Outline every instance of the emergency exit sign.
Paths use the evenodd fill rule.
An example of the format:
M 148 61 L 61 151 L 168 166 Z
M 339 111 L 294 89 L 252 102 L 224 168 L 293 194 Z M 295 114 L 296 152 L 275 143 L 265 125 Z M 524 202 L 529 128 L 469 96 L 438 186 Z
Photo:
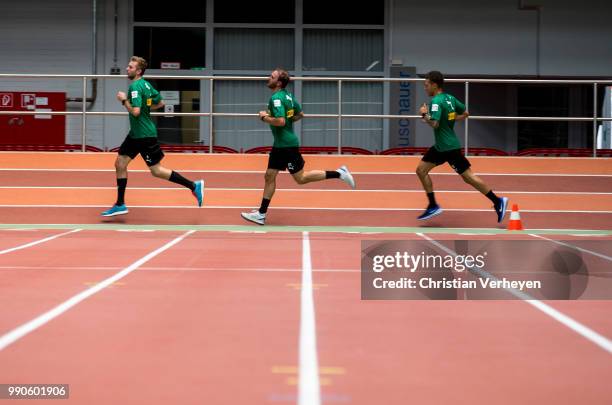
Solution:
M 175 69 L 177 70 L 181 68 L 181 63 L 179 62 L 161 62 L 161 69 Z

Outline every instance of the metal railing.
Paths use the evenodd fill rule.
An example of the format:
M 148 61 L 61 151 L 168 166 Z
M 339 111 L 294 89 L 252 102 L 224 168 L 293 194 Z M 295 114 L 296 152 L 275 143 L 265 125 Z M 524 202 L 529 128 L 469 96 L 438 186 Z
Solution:
M 593 117 L 587 117 L 481 116 L 470 116 L 465 120 L 464 131 L 464 148 L 467 156 L 469 141 L 469 120 L 525 121 L 548 121 L 593 122 L 593 157 L 597 156 L 596 138 L 598 121 L 612 121 L 612 118 L 599 117 L 597 113 L 598 107 L 597 98 L 598 84 L 612 84 L 612 80 L 549 80 L 527 79 L 445 79 L 445 82 L 456 83 L 465 83 L 465 105 L 469 110 L 469 90 L 470 84 L 477 83 L 502 84 L 577 84 L 593 86 Z M 385 78 L 363 77 L 291 77 L 296 81 L 313 81 L 336 82 L 338 87 L 338 114 L 307 114 L 306 117 L 321 118 L 336 118 L 338 122 L 337 136 L 338 142 L 338 153 L 342 154 L 342 119 L 365 118 L 388 119 L 420 119 L 421 115 L 365 114 L 342 114 L 342 83 L 347 82 L 380 82 L 384 83 L 405 82 L 424 82 L 423 78 Z M 82 151 L 85 152 L 87 139 L 86 128 L 88 116 L 100 116 L 127 115 L 127 112 L 86 111 L 87 85 L 87 79 L 113 79 L 127 80 L 125 75 L 84 75 L 62 74 L 0 74 L 0 79 L 22 78 L 33 79 L 82 79 L 82 111 L 45 111 L 43 115 L 81 115 Z M 147 75 L 146 79 L 199 80 L 209 80 L 209 111 L 196 113 L 160 112 L 151 115 L 172 116 L 240 117 L 257 117 L 258 113 L 222 113 L 214 112 L 213 101 L 214 81 L 264 81 L 269 77 L 249 76 L 207 76 Z M 34 111 L 0 111 L 0 115 L 36 115 L 42 113 Z M 213 153 L 213 120 L 210 120 L 208 137 L 209 145 L 209 152 Z

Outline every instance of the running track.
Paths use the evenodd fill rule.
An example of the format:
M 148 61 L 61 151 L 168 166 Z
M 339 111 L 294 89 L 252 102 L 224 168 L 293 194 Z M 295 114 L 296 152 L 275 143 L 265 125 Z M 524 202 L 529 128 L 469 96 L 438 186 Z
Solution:
M 200 175 L 207 180 L 206 205 L 217 204 L 217 208 L 196 209 L 188 192 L 137 172 L 130 176 L 130 214 L 110 224 L 101 224 L 96 214 L 114 198 L 113 173 L 105 171 L 112 166 L 112 154 L 3 154 L 0 216 L 4 225 L 0 236 L 0 383 L 70 383 L 70 403 L 224 404 L 329 403 L 365 404 L 446 403 L 544 404 L 609 403 L 612 396 L 609 380 L 612 376 L 611 309 L 610 301 L 550 301 L 545 303 L 604 339 L 599 341 L 579 333 L 528 303 L 519 301 L 360 301 L 360 240 L 367 239 L 551 238 L 582 246 L 585 239 L 612 240 L 609 192 L 612 164 L 607 160 L 522 160 L 474 159 L 474 166 L 496 190 L 513 191 L 512 200 L 520 204 L 523 221 L 530 230 L 520 234 L 506 233 L 486 216 L 489 202 L 475 193 L 451 193 L 469 190 L 454 176 L 440 174 L 433 177 L 441 199 L 449 210 L 427 228 L 407 230 L 423 203 L 415 177 L 407 173 L 414 169 L 415 159 L 343 157 L 354 172 L 385 174 L 356 174 L 359 188 L 373 190 L 379 199 L 367 197 L 367 192 L 343 192 L 345 184 L 330 182 L 307 186 L 308 191 L 279 191 L 279 199 L 288 209 L 272 208 L 271 227 L 242 226 L 236 206 L 256 206 L 260 197 L 261 171 L 266 157 L 246 156 L 227 158 L 220 156 L 168 156 L 166 166 Z M 83 298 L 32 329 L 18 329 L 74 297 Z M 338 157 L 307 158 L 311 166 L 337 167 Z M 612 261 L 612 248 L 602 248 L 591 260 Z M 281 178 L 278 189 L 299 189 L 286 178 Z M 391 225 L 393 233 L 362 233 Z M 525 176 L 527 167 L 535 173 L 558 176 Z M 557 193 L 532 196 L 524 191 Z M 572 231 L 536 230 L 572 227 Z M 211 231 L 211 224 L 229 225 Z M 312 226 L 328 225 L 314 232 Z M 136 170 L 146 169 L 134 161 Z M 373 210 L 390 203 L 386 210 Z

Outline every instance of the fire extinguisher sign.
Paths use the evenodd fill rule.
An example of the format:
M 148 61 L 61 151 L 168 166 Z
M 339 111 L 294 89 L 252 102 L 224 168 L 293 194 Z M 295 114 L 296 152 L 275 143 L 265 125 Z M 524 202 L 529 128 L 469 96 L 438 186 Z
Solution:
M 13 106 L 13 94 L 11 93 L 0 93 L 0 108 L 12 108 Z

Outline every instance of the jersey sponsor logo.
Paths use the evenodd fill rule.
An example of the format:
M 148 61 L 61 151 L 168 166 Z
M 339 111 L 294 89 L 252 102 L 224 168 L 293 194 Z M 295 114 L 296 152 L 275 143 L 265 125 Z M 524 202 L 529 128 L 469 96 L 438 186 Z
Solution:
M 294 110 L 292 109 L 290 110 L 288 110 L 287 113 L 287 118 L 292 118 L 294 115 Z
M 287 166 L 289 170 L 294 170 L 294 168 L 293 163 L 288 163 Z
M 132 99 L 138 98 L 138 91 L 132 91 L 131 94 Z
M 432 108 L 431 111 L 434 112 L 439 111 L 439 105 L 437 104 L 432 104 Z
M 281 105 L 281 100 L 277 99 L 273 100 L 273 103 L 274 107 L 280 107 Z
M 454 112 L 452 112 L 448 114 L 448 120 L 450 121 L 454 121 L 456 117 L 456 113 Z
M 149 97 L 146 101 L 146 105 L 150 107 L 152 104 L 152 99 L 150 98 Z

